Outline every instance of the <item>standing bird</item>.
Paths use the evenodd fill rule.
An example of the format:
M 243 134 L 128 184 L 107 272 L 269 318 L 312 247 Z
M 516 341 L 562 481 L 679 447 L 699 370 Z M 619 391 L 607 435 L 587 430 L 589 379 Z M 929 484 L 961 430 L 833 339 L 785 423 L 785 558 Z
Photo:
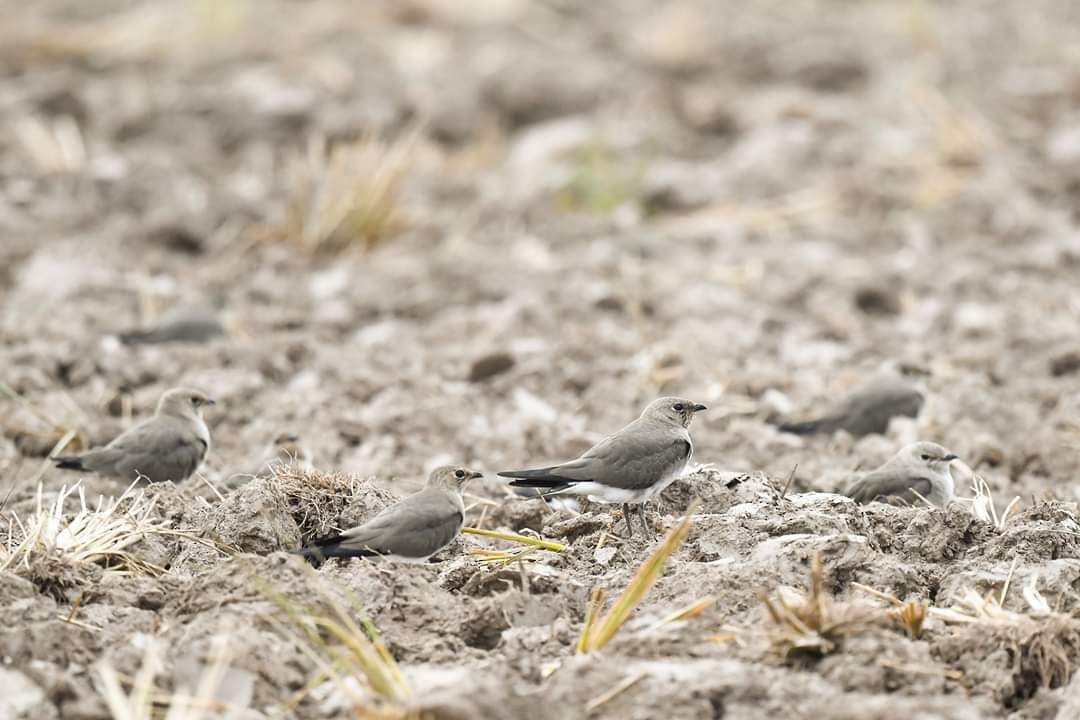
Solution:
M 328 557 L 359 557 L 378 556 L 410 562 L 424 562 L 456 538 L 464 524 L 464 506 L 462 491 L 468 481 L 481 477 L 481 473 L 461 467 L 445 466 L 432 471 L 424 489 L 386 508 L 364 524 L 332 536 L 317 540 L 312 545 L 302 549 L 301 554 L 316 567 Z
M 543 488 L 545 494 L 561 493 L 587 496 L 590 500 L 603 503 L 622 503 L 629 538 L 634 534 L 629 514 L 631 504 L 637 504 L 643 530 L 650 533 L 644 516 L 646 503 L 665 488 L 683 472 L 693 453 L 693 447 L 688 430 L 695 413 L 705 410 L 706 406 L 682 398 L 663 397 L 649 404 L 639 417 L 619 431 L 601 441 L 578 458 L 562 464 L 538 469 L 499 472 L 499 476 L 513 478 L 511 487 Z
M 925 401 L 925 395 L 913 380 L 918 371 L 908 367 L 888 364 L 823 417 L 806 421 L 779 424 L 780 431 L 801 435 L 820 433 L 831 433 L 842 428 L 857 437 L 869 434 L 885 434 L 892 418 L 898 416 L 917 417 Z
M 193 474 L 205 458 L 210 448 L 210 433 L 201 413 L 203 406 L 216 404 L 202 392 L 186 388 L 172 388 L 161 396 L 154 416 L 134 426 L 114 439 L 104 447 L 94 449 L 77 456 L 64 456 L 55 458 L 58 468 L 92 472 L 129 481 L 142 477 L 151 482 L 182 481 Z
M 938 508 L 945 508 L 955 496 L 955 482 L 950 471 L 950 463 L 959 457 L 938 444 L 929 442 L 917 442 L 906 446 L 882 466 L 868 473 L 852 485 L 845 494 L 857 502 L 863 504 L 878 500 L 892 504 L 917 502 L 921 496 Z

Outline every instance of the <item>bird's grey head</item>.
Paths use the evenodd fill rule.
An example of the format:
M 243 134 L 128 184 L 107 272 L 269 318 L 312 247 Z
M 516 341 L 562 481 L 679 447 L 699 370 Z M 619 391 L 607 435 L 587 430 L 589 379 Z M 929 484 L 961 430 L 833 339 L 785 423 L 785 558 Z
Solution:
M 184 417 L 201 417 L 201 411 L 203 407 L 216 403 L 204 393 L 193 389 L 180 387 L 171 389 L 164 393 L 158 402 L 157 414 L 167 414 Z
M 443 466 L 432 471 L 429 477 L 427 487 L 437 487 L 449 489 L 459 492 L 463 491 L 464 487 L 470 480 L 482 477 L 482 474 L 464 467 L 450 466 Z
M 911 467 L 921 469 L 925 468 L 935 473 L 948 472 L 949 464 L 959 457 L 940 445 L 930 442 L 917 442 L 903 447 L 897 455 L 897 459 Z
M 669 423 L 688 428 L 695 414 L 706 409 L 705 405 L 679 397 L 662 397 L 652 402 L 642 413 L 642 418 L 654 419 L 665 423 Z

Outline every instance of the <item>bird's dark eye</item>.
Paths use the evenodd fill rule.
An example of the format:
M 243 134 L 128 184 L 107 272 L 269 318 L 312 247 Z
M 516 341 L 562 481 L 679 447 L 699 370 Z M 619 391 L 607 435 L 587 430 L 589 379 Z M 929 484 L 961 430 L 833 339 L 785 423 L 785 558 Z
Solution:
M 677 412 L 682 412 L 684 409 L 684 405 L 681 403 L 676 403 L 673 407 L 673 409 Z
M 929 461 L 932 459 L 930 455 L 926 454 L 921 454 L 921 459 L 925 461 Z
M 456 470 L 454 474 L 456 478 L 461 479 L 465 477 L 465 475 L 464 471 L 459 469 L 460 470 Z
M 190 400 L 193 405 L 198 405 L 199 401 L 198 397 L 194 396 L 193 395 L 190 399 Z

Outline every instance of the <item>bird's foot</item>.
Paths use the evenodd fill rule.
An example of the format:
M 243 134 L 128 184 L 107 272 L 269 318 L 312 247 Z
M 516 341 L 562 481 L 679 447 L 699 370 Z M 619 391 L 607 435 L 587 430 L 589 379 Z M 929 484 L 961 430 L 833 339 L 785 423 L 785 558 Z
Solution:
M 626 535 L 622 536 L 625 539 L 631 539 L 633 535 L 633 528 L 631 520 L 631 505 L 623 503 L 622 507 L 623 515 L 625 522 L 627 531 Z
M 646 505 L 643 503 L 637 507 L 640 518 L 643 531 L 646 538 L 652 540 L 656 540 L 656 534 L 654 525 L 648 520 Z

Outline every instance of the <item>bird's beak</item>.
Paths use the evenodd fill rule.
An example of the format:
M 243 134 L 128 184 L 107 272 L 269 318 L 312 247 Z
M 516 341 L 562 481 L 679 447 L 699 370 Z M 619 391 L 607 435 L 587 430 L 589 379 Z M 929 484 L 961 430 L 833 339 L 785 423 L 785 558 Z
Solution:
M 942 459 L 945 462 L 949 462 L 955 460 L 959 458 L 959 456 L 955 454 L 950 453 L 945 455 Z
M 212 406 L 217 404 L 215 400 L 211 398 L 207 398 L 204 404 L 208 406 Z
M 693 405 L 693 411 L 696 412 L 700 412 L 706 410 L 707 410 L 707 406 L 706 406 L 702 404 L 697 404 Z
M 471 479 L 469 480 L 475 479 L 482 478 L 483 474 L 479 472 L 475 471 L 473 471 L 469 474 L 468 479 Z

